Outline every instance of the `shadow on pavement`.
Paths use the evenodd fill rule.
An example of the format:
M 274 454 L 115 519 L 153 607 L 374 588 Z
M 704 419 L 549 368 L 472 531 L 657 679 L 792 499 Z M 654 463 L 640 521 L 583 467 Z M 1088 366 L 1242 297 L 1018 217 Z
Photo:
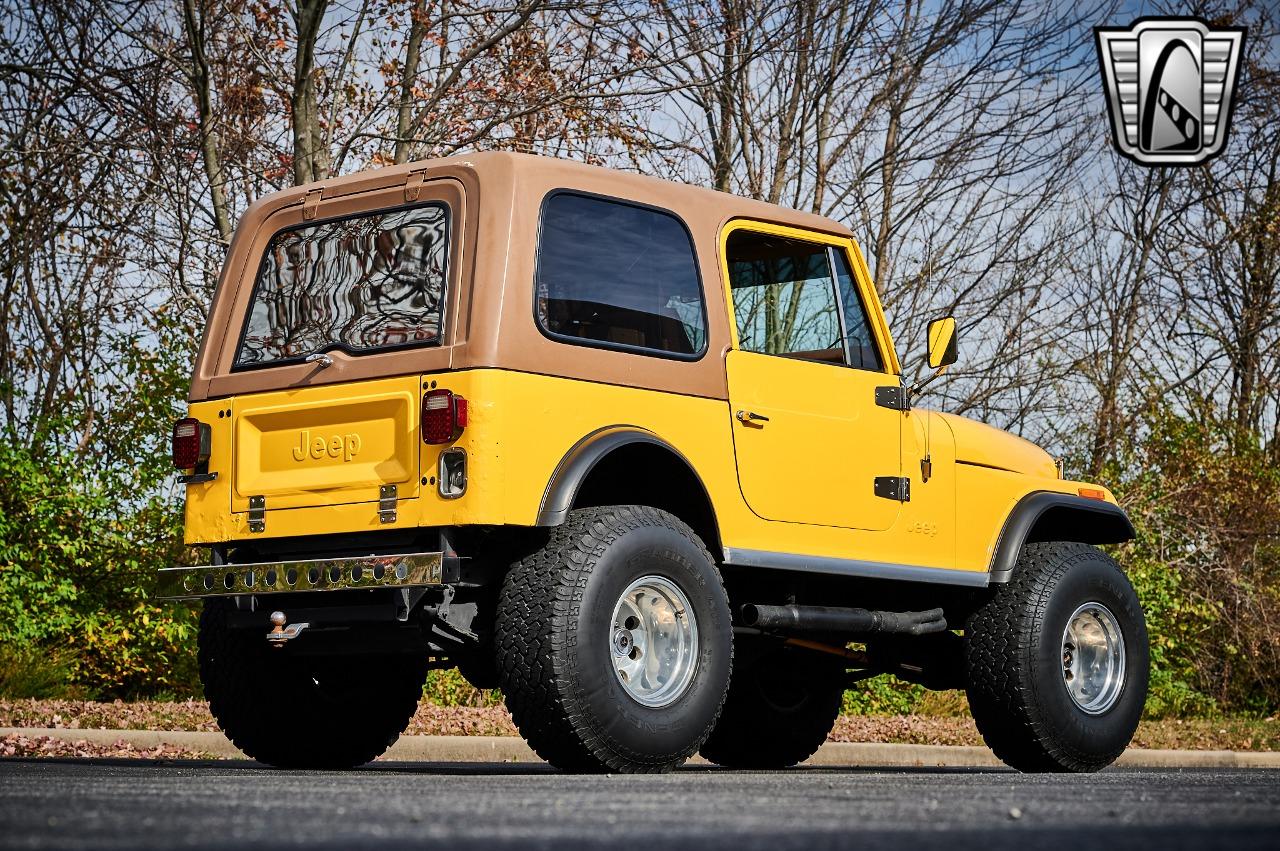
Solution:
M 561 776 L 561 772 L 544 763 L 377 761 L 345 771 L 306 769 L 280 769 L 248 759 L 152 759 L 97 757 L 0 757 L 0 764 L 61 765 L 143 768 L 176 768 L 230 771 L 311 773 L 328 775 L 345 773 L 438 775 L 445 776 Z M 864 775 L 885 774 L 908 775 L 981 775 L 1017 774 L 1010 769 L 978 767 L 900 766 L 800 766 L 788 769 L 756 770 L 736 770 L 707 765 L 686 765 L 675 770 L 676 775 L 707 774 L 729 774 L 783 776 Z

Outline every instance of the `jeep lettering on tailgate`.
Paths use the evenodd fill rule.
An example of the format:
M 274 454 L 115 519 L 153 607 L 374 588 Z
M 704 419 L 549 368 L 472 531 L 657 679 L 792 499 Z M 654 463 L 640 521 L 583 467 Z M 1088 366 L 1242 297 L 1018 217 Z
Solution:
M 321 436 L 311 437 L 311 432 L 305 429 L 300 432 L 299 446 L 292 448 L 293 458 L 301 463 L 309 458 L 318 460 L 327 456 L 335 459 L 341 457 L 343 461 L 351 461 L 359 450 L 361 444 L 360 435 L 353 433 L 342 435 L 334 435 L 328 438 Z

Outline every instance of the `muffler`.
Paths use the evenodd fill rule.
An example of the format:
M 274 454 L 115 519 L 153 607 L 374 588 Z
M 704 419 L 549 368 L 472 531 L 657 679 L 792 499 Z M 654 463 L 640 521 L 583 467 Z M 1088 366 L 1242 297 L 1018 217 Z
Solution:
M 741 618 L 743 625 L 756 628 L 816 632 L 863 634 L 883 633 L 911 635 L 915 636 L 945 631 L 947 627 L 943 609 L 939 608 L 917 612 L 892 612 L 850 608 L 791 605 L 784 606 L 748 604 L 741 607 Z

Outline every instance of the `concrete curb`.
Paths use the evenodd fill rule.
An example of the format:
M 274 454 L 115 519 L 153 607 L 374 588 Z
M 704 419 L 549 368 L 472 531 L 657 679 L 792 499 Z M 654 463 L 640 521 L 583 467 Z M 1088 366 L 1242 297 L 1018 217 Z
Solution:
M 21 735 L 31 738 L 46 737 L 68 742 L 85 741 L 93 744 L 108 745 L 122 741 L 136 748 L 154 748 L 162 744 L 172 745 L 226 759 L 245 759 L 244 755 L 220 732 L 87 729 L 55 728 L 0 728 L 0 736 Z
M 831 767 L 971 767 L 998 768 L 1003 766 L 987 748 L 903 744 L 827 742 L 805 765 Z M 402 736 L 382 759 L 407 762 L 487 762 L 534 763 L 541 762 L 524 741 L 516 737 L 464 736 L 414 736 Z M 138 748 L 152 748 L 165 743 L 227 759 L 246 758 L 221 732 L 77 729 L 0 728 L 0 736 L 17 734 L 29 737 L 45 736 L 69 742 L 80 741 L 108 745 L 121 740 Z M 1125 767 L 1202 769 L 1229 768 L 1280 769 L 1280 752 L 1164 750 L 1129 748 L 1115 764 Z M 699 757 L 694 757 L 689 765 L 708 765 Z

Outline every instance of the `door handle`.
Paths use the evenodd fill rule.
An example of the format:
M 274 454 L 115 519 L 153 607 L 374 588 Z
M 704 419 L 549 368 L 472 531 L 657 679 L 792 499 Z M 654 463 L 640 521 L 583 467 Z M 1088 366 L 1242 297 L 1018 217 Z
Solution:
M 741 422 L 745 424 L 769 422 L 769 417 L 745 410 L 740 410 L 736 412 L 736 418 Z

